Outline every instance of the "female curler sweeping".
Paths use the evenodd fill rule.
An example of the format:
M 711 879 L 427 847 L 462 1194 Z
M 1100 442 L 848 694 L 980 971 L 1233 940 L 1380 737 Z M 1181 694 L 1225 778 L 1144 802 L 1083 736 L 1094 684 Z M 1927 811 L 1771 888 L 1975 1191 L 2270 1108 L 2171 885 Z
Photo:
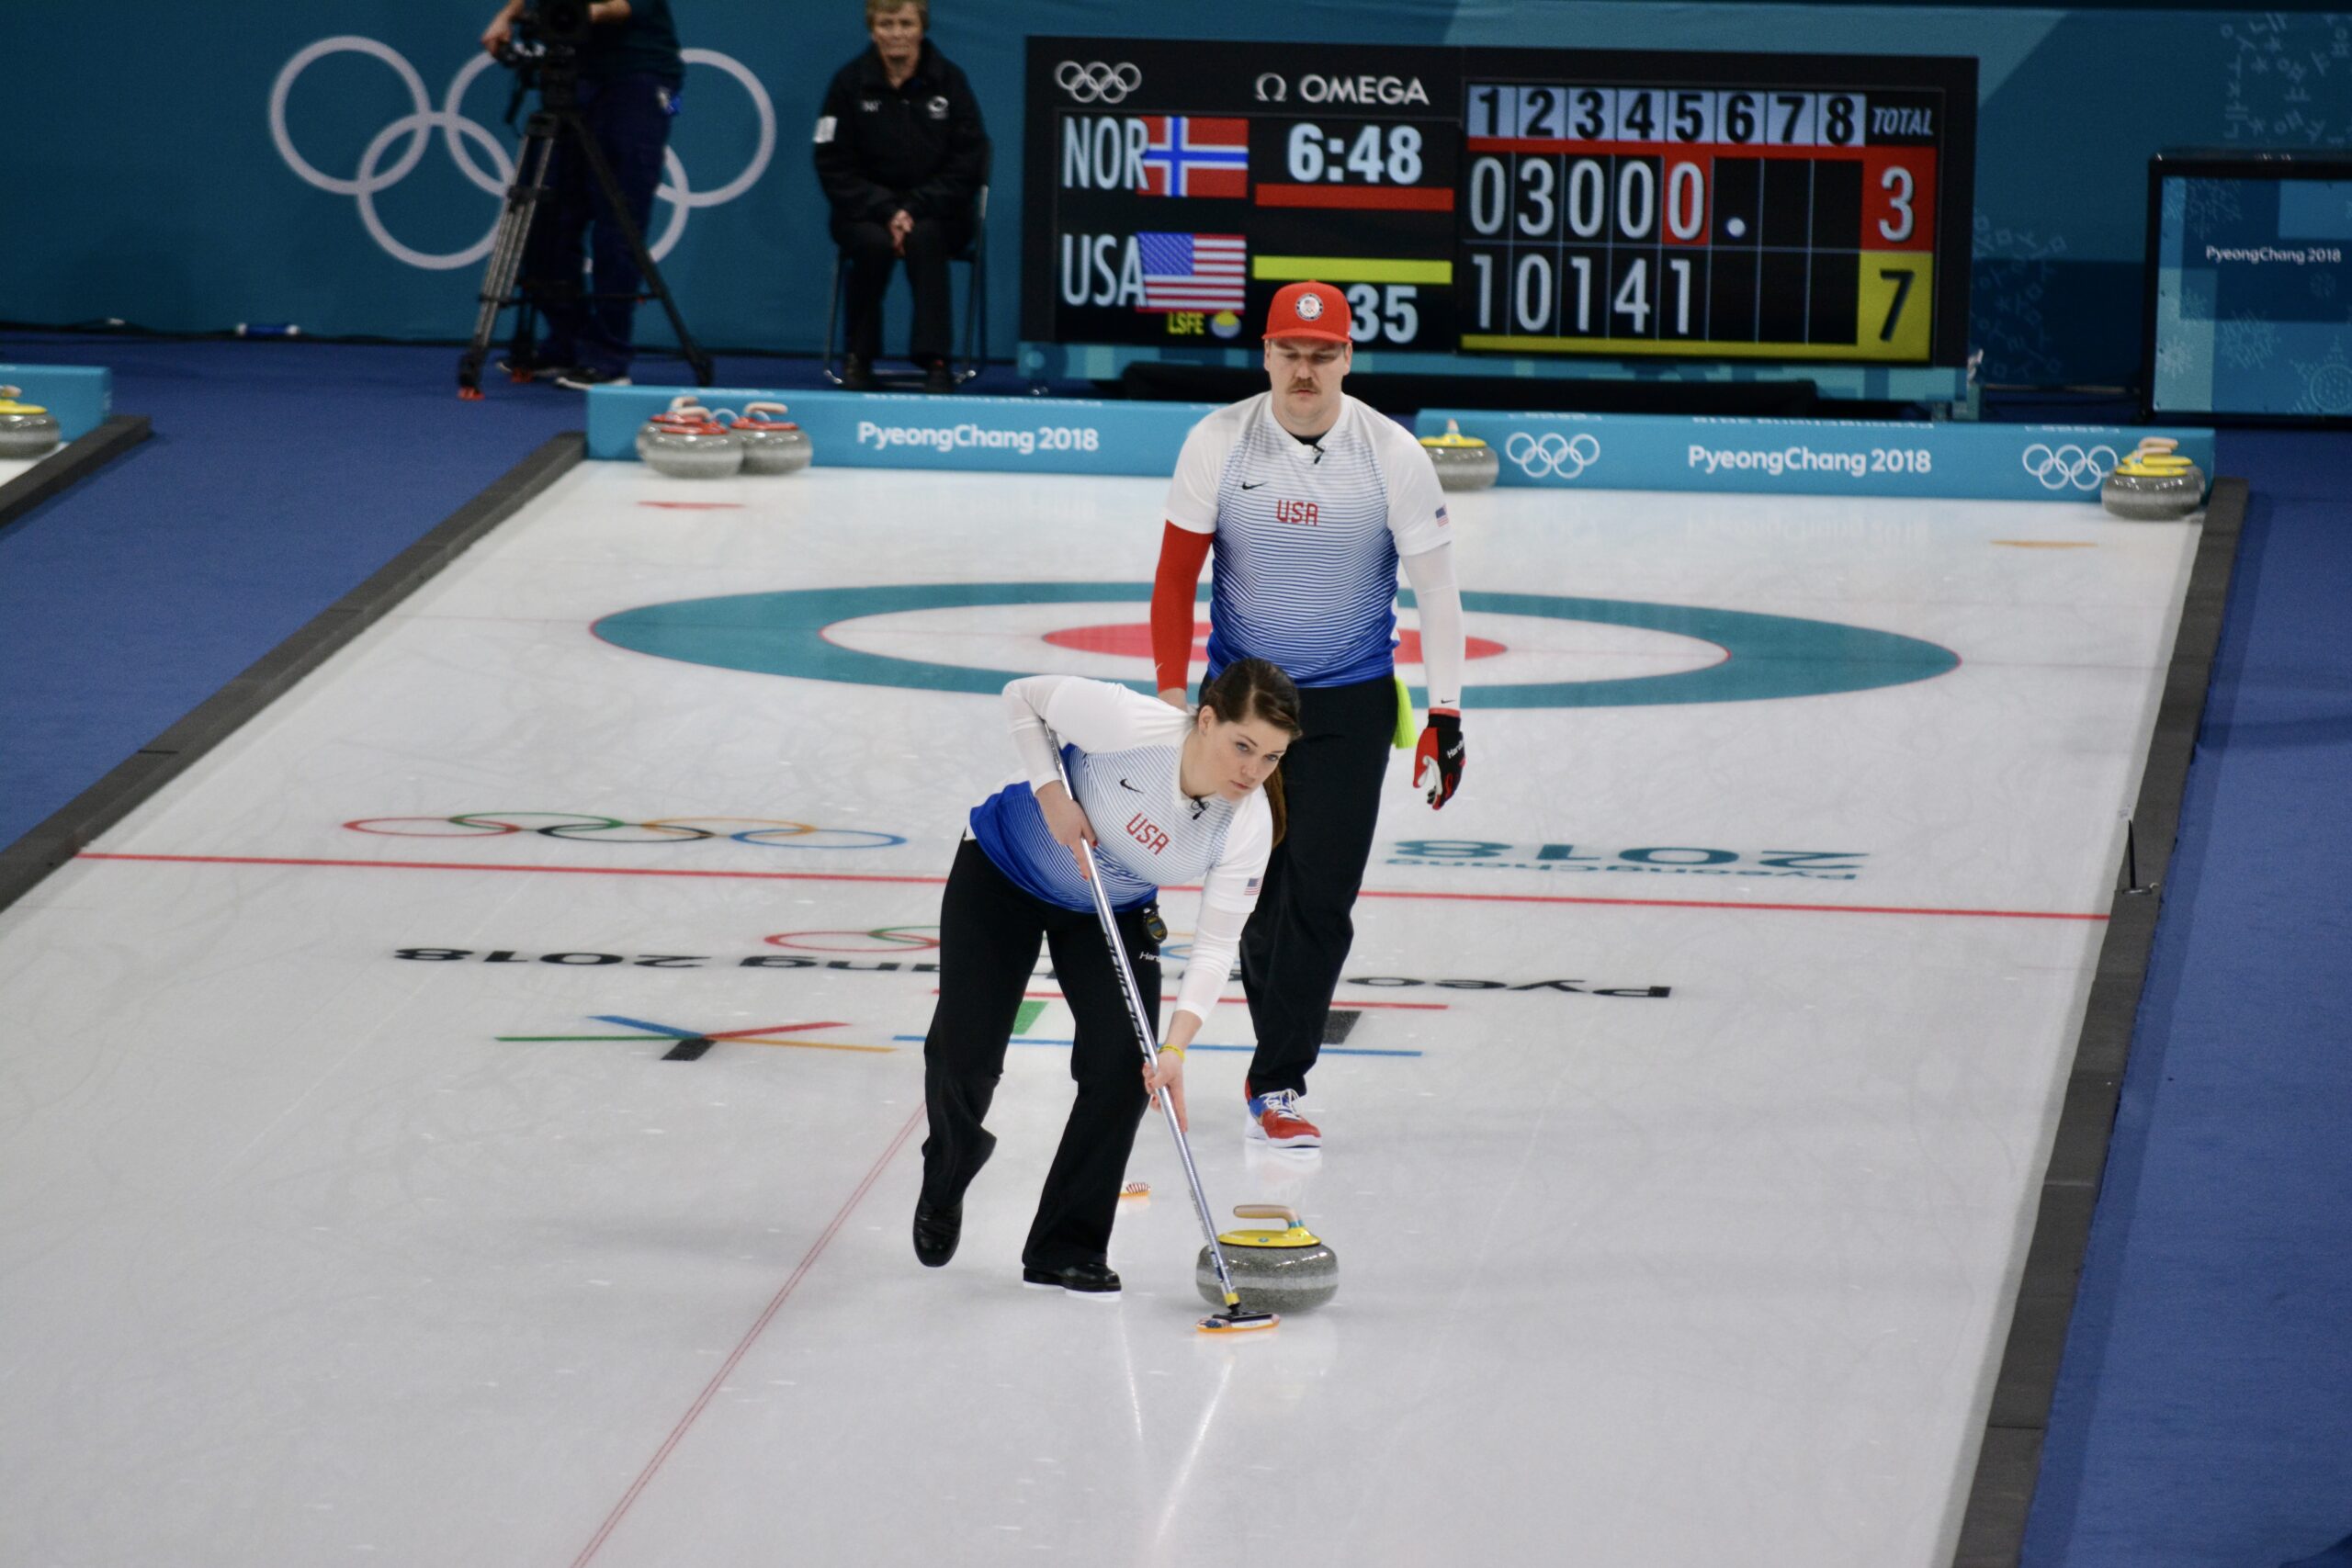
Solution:
M 939 1001 L 924 1044 L 929 1128 L 912 1236 L 918 1259 L 933 1268 L 948 1262 L 960 1237 L 965 1193 L 996 1146 L 984 1123 L 1042 942 L 1077 1023 L 1070 1068 L 1078 1089 L 1022 1253 L 1025 1283 L 1101 1297 L 1120 1290 L 1106 1256 L 1126 1159 L 1150 1095 L 1166 1087 L 1183 1118 L 1183 1056 L 1226 984 L 1283 818 L 1274 769 L 1299 729 L 1299 693 L 1277 666 L 1253 659 L 1235 661 L 1204 687 L 1199 707 L 1184 712 L 1116 684 L 1076 677 L 1032 676 L 1009 683 L 1003 696 L 1023 773 L 973 810 L 942 899 Z M 1200 915 L 1174 1014 L 1151 1066 L 1138 1070 L 1132 1026 L 1076 852 L 1080 841 L 1091 845 L 1125 949 L 1158 1029 L 1159 888 L 1170 883 L 1202 886 Z M 1057 776 L 1056 738 L 1070 787 Z

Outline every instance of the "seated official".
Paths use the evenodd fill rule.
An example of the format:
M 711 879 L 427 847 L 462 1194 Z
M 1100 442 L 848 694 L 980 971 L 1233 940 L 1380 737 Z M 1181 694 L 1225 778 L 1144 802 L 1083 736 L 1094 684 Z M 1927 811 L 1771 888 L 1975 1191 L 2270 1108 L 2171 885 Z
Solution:
M 814 162 L 831 207 L 831 233 L 846 256 L 847 353 L 842 383 L 852 389 L 870 389 L 880 346 L 882 302 L 895 265 L 904 261 L 914 303 L 909 357 L 925 371 L 924 389 L 944 392 L 956 385 L 948 365 L 952 331 L 948 262 L 972 241 L 974 203 L 987 173 L 990 146 L 976 99 L 963 73 L 926 39 L 928 0 L 865 0 L 865 17 L 874 43 L 831 79 L 815 130 Z

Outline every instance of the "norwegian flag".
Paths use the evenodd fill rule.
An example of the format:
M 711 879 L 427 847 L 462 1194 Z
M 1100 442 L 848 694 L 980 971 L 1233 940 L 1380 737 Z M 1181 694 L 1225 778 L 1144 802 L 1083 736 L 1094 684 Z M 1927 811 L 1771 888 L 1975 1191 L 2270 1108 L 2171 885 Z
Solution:
M 1248 193 L 1248 122 L 1245 118 L 1172 116 L 1144 116 L 1148 137 L 1142 161 L 1145 183 L 1141 194 L 1155 197 L 1247 198 Z
M 1245 308 L 1246 240 L 1242 235 L 1137 232 L 1146 300 L 1140 309 L 1148 312 L 1240 310 Z

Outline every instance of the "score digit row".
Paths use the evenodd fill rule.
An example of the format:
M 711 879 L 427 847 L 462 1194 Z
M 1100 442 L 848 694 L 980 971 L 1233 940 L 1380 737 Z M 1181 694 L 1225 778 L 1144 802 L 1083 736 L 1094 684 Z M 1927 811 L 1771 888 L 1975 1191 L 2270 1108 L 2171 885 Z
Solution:
M 1532 151 L 1601 143 L 1855 147 L 1890 144 L 1925 144 L 1934 141 L 1934 109 L 1927 103 L 1877 102 L 1858 92 L 1475 84 L 1467 88 L 1465 131 L 1474 143 L 1487 139 L 1524 144 L 1514 150 Z

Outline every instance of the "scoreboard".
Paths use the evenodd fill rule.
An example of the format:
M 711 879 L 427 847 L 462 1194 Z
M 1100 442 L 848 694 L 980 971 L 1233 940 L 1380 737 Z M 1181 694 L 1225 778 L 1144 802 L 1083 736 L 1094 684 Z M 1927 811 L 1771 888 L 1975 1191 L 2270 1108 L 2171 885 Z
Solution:
M 1340 287 L 1350 299 L 1360 348 L 1466 355 L 1723 357 L 1955 367 L 1964 363 L 1976 89 L 1973 59 L 1345 46 L 1032 37 L 1027 48 L 1022 335 L 1030 342 L 1172 346 L 1255 344 L 1269 297 L 1286 282 L 1313 277 Z

